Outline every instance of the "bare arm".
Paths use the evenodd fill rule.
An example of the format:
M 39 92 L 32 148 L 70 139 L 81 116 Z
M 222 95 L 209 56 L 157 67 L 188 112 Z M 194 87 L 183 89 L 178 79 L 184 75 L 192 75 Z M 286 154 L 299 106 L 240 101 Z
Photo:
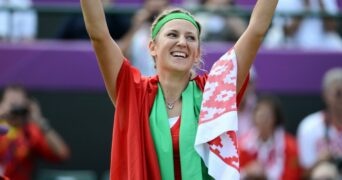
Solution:
M 53 152 L 58 158 L 63 160 L 68 159 L 70 155 L 70 151 L 68 146 L 64 141 L 62 137 L 50 126 L 48 121 L 43 115 L 39 104 L 37 100 L 31 100 L 29 108 L 30 108 L 30 121 L 36 124 L 41 130 L 44 134 L 45 139 L 48 145 Z
M 122 52 L 116 43 L 110 35 L 105 18 L 104 9 L 101 0 L 81 0 L 82 11 L 87 31 L 89 35 L 98 60 L 98 64 L 102 74 L 107 91 L 109 95 L 114 106 L 115 106 L 116 96 L 116 83 L 117 77 L 124 59 Z
M 234 47 L 236 52 L 238 69 L 237 86 L 238 91 L 240 90 L 243 83 L 255 58 L 259 48 L 268 29 L 272 19 L 278 0 L 258 0 L 253 10 L 249 24 L 246 30 L 239 39 Z
M 55 155 L 59 157 L 60 159 L 65 160 L 69 158 L 70 156 L 70 152 L 69 148 L 65 143 L 61 136 L 53 129 L 51 128 L 47 130 L 46 129 L 42 129 L 42 127 L 40 127 L 45 135 L 45 138 L 49 146 L 53 151 Z

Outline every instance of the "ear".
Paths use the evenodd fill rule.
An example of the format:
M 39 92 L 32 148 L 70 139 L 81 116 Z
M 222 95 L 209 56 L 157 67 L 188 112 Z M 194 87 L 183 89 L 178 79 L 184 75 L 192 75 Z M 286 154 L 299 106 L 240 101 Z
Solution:
M 151 56 L 155 57 L 157 53 L 156 52 L 156 45 L 154 41 L 152 40 L 150 40 L 149 43 L 149 49 Z

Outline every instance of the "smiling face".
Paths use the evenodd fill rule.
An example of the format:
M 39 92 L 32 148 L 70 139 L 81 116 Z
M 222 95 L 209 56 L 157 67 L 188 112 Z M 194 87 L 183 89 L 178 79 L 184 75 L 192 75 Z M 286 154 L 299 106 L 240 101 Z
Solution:
M 156 61 L 157 72 L 159 73 L 163 71 L 186 72 L 189 72 L 196 63 L 199 63 L 200 54 L 199 41 L 199 33 L 195 26 L 187 20 L 179 19 L 175 19 L 168 22 L 162 27 L 157 36 L 156 39 L 150 42 L 150 51 L 152 55 Z

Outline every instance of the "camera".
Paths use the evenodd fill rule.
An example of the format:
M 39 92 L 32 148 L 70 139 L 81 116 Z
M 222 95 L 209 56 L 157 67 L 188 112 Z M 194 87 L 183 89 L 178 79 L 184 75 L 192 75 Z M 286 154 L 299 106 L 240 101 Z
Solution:
M 29 108 L 27 106 L 23 105 L 18 105 L 16 106 L 12 106 L 9 113 L 11 117 L 19 117 L 25 119 L 26 119 L 29 113 Z

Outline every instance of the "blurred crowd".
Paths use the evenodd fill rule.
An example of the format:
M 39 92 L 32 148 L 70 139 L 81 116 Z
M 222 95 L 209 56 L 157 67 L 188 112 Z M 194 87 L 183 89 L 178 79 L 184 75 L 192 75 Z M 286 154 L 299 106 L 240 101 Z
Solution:
M 309 115 L 301 121 L 297 131 L 297 137 L 286 131 L 284 124 L 286 119 L 281 101 L 275 94 L 261 94 L 256 92 L 257 74 L 253 68 L 250 72 L 251 80 L 239 110 L 239 137 L 241 173 L 244 179 L 337 179 L 342 178 L 342 67 L 330 69 L 322 79 L 322 99 L 325 104 L 325 108 Z M 37 157 L 42 157 L 53 162 L 65 160 L 69 157 L 70 153 L 67 145 L 61 137 L 50 125 L 40 108 L 38 101 L 28 96 L 24 88 L 19 86 L 9 86 L 4 89 L 0 104 L 0 175 L 7 176 L 11 179 L 24 179 L 30 177 Z M 279 0 L 276 16 L 264 41 L 264 48 L 279 49 L 331 50 L 342 51 L 341 25 L 338 19 L 342 19 L 337 0 Z M 161 10 L 174 5 L 168 0 L 144 0 L 143 6 L 131 16 L 124 15 L 107 16 L 108 26 L 113 37 L 118 40 L 119 45 L 133 65 L 140 69 L 143 75 L 151 75 L 155 73 L 153 59 L 148 53 L 148 43 L 150 36 L 150 27 L 153 19 Z M 248 25 L 248 11 L 233 0 L 187 0 L 181 5 L 194 9 L 194 13 L 203 26 L 203 41 L 224 41 L 231 42 L 236 41 Z M 31 41 L 37 39 L 38 27 L 38 17 L 31 0 L 0 0 L 0 40 L 6 42 Z M 82 16 L 78 14 L 73 14 L 59 28 L 55 38 L 67 40 L 88 38 Z M 107 0 L 105 4 L 109 9 L 115 2 Z
M 255 77 L 251 79 L 249 86 L 239 110 L 239 126 L 240 162 L 242 177 L 246 179 L 330 179 L 338 180 L 342 178 L 342 95 L 342 68 L 339 67 L 328 70 L 322 79 L 322 99 L 325 105 L 324 109 L 314 112 L 301 120 L 297 130 L 297 137 L 286 131 L 284 124 L 286 120 L 284 109 L 280 100 L 275 94 L 258 94 L 255 90 L 254 86 L 255 82 Z
M 107 15 L 107 21 L 112 36 L 116 39 L 122 39 L 123 43 L 123 48 L 134 57 L 140 47 L 145 45 L 140 42 L 149 37 L 148 33 L 149 29 L 145 23 L 152 22 L 151 21 L 158 11 L 169 6 L 176 5 L 191 9 L 203 26 L 202 40 L 207 41 L 220 41 L 235 42 L 245 29 L 250 15 L 250 9 L 243 4 L 243 0 L 184 0 L 175 5 L 172 0 L 145 0 L 140 2 L 139 10 L 132 13 L 116 13 Z M 341 17 L 341 10 L 338 4 L 338 0 L 279 0 L 275 17 L 264 42 L 264 47 L 269 48 L 311 49 L 330 50 L 342 51 L 342 44 L 341 35 L 342 33 L 340 21 Z M 38 15 L 37 11 L 33 6 L 32 0 L 0 0 L 0 40 L 7 41 L 28 41 L 37 39 L 38 35 Z M 71 13 L 65 21 L 60 24 L 55 32 L 55 36 L 49 38 L 64 39 L 84 39 L 88 38 L 85 28 L 82 16 L 76 13 Z M 103 0 L 106 7 L 109 9 L 117 4 L 120 4 L 119 0 Z M 153 72 L 147 69 L 146 74 Z M 129 45 L 131 40 L 133 43 L 131 48 Z

